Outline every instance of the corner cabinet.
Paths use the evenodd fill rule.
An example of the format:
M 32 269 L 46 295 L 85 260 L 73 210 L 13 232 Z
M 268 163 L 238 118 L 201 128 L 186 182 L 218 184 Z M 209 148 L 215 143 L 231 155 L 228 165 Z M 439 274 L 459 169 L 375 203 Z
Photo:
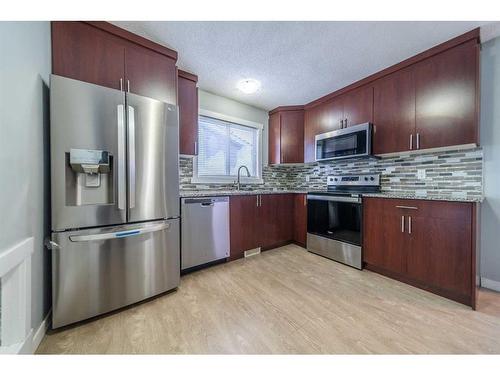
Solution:
M 179 132 L 180 154 L 189 155 L 197 155 L 198 151 L 198 90 L 197 85 L 198 77 L 195 75 L 178 69 L 178 95 L 179 117 Z
M 364 198 L 363 238 L 363 258 L 366 268 L 476 308 L 476 226 L 477 208 L 475 203 L 462 202 L 407 200 L 379 198 Z
M 51 23 L 52 33 L 52 72 L 58 75 L 149 97 L 177 105 L 176 82 L 176 67 L 177 53 L 167 48 L 108 23 L 104 22 L 89 22 L 55 21 Z
M 300 163 L 304 162 L 304 112 L 301 106 L 296 106 L 292 107 L 279 107 L 269 113 L 269 137 L 268 146 L 269 164 Z

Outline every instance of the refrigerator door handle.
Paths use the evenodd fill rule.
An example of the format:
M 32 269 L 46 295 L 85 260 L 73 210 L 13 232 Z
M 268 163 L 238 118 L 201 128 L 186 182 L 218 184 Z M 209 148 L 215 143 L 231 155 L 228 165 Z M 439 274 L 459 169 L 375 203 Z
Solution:
M 134 107 L 128 105 L 128 140 L 129 170 L 129 187 L 129 208 L 135 208 L 135 190 L 136 185 L 135 160 L 135 112 Z
M 118 169 L 117 174 L 118 184 L 118 209 L 122 210 L 126 209 L 126 188 L 125 190 L 126 182 L 126 153 L 125 132 L 124 109 L 124 105 L 121 104 L 117 106 L 117 114 L 118 136 L 118 156 L 117 165 Z
M 87 235 L 83 235 L 69 236 L 70 242 L 85 242 L 92 241 L 105 240 L 135 236 L 167 229 L 167 231 L 170 227 L 170 223 L 159 223 L 161 224 L 152 225 L 142 228 L 113 232 L 94 234 Z

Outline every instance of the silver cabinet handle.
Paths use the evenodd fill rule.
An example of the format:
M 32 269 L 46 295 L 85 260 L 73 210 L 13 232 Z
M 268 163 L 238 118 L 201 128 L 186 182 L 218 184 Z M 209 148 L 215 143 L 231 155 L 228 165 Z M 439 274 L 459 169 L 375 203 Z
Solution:
M 410 150 L 414 149 L 413 148 L 413 134 L 410 134 L 409 147 Z
M 259 207 L 262 207 L 262 196 L 261 195 L 257 196 L 259 197 Z
M 130 92 L 130 82 L 127 78 L 127 92 L 131 93 Z
M 340 122 L 341 130 L 343 127 L 343 119 L 341 119 Z
M 128 105 L 128 141 L 129 163 L 128 162 L 129 169 L 128 173 L 129 191 L 129 208 L 135 208 L 135 187 L 136 183 L 135 154 L 135 112 L 134 107 Z
M 123 78 L 120 78 L 119 83 L 120 87 L 120 91 L 123 91 Z
M 307 195 L 304 194 L 304 206 L 307 206 Z
M 412 218 L 410 215 L 408 218 L 408 234 L 411 234 L 412 232 Z
M 401 232 L 404 233 L 405 229 L 405 216 L 402 216 L 401 219 Z
M 124 105 L 117 105 L 117 124 L 118 128 L 117 130 L 118 136 L 117 181 L 117 193 L 118 209 L 123 211 L 126 207 L 126 193 L 125 189 L 126 181 L 126 154 L 125 133 L 124 110 Z
M 256 207 L 259 207 L 259 195 L 256 195 Z
M 412 206 L 396 206 L 396 208 L 403 209 L 407 209 L 418 210 L 418 207 Z
M 418 132 L 416 135 L 416 148 L 419 149 L 420 149 L 420 136 Z
M 196 140 L 194 143 L 194 154 L 197 155 L 198 155 L 198 143 Z
M 347 128 L 348 126 L 348 119 L 346 118 L 344 122 L 344 128 Z
M 122 231 L 104 233 L 85 235 L 69 236 L 70 241 L 75 242 L 82 242 L 91 241 L 112 239 L 128 237 L 162 230 L 169 229 L 170 225 L 169 223 L 162 223 L 153 225 L 143 228 L 134 229 Z

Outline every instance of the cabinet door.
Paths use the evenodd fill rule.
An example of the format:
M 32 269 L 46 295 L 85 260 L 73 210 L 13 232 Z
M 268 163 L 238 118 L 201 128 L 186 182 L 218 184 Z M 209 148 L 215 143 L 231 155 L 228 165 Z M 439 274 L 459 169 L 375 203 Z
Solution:
M 295 194 L 294 199 L 294 236 L 293 238 L 295 242 L 301 246 L 306 247 L 307 229 L 307 194 Z
M 115 89 L 120 89 L 120 79 L 124 79 L 124 44 L 119 38 L 81 22 L 52 22 L 52 70 L 54 74 L 95 84 Z
M 281 158 L 280 154 L 281 146 L 281 137 L 280 116 L 280 112 L 277 112 L 270 115 L 269 120 L 269 128 L 268 135 L 269 133 L 268 146 L 268 159 L 269 157 L 268 164 L 277 164 L 281 163 Z
M 140 95 L 163 101 L 172 104 L 177 105 L 176 85 L 177 73 L 174 60 L 166 56 L 143 47 L 131 43 L 127 43 L 125 53 L 125 75 L 127 82 L 125 88 L 130 88 L 130 92 Z
M 396 208 L 399 200 L 372 198 L 365 198 L 363 206 L 363 261 L 368 264 L 389 272 L 393 274 L 401 274 L 403 271 L 403 262 L 405 254 L 405 228 L 403 222 L 404 218 L 402 212 Z
M 438 290 L 465 303 L 470 303 L 469 299 L 472 292 L 472 279 L 471 275 L 472 259 L 472 205 L 468 203 L 440 202 L 425 202 L 419 205 L 419 212 L 409 214 L 411 218 L 411 231 L 408 226 L 408 234 L 411 244 L 407 255 L 406 272 L 408 276 L 424 285 Z
M 373 89 L 372 85 L 367 87 L 362 87 L 342 95 L 343 105 L 343 111 L 344 127 L 356 125 L 368 122 L 373 122 Z
M 478 143 L 477 98 L 478 63 L 479 45 L 473 40 L 418 63 L 415 67 L 416 97 L 416 132 L 419 137 L 419 149 L 474 143 Z
M 303 163 L 304 159 L 304 110 L 299 110 L 297 111 L 283 111 L 280 115 L 280 125 L 281 138 L 280 136 L 281 163 Z
M 388 76 L 376 82 L 374 89 L 374 115 L 373 150 L 374 154 L 381 154 L 411 150 L 415 145 L 415 89 L 413 69 L 404 69 Z
M 196 155 L 197 151 L 198 129 L 198 89 L 195 81 L 179 76 L 178 79 L 178 94 L 179 116 L 179 132 L 180 154 L 191 155 Z
M 261 202 L 259 218 L 260 228 L 259 232 L 260 242 L 260 246 L 265 250 L 281 245 L 293 239 L 293 194 L 266 194 L 261 196 Z
M 257 207 L 257 202 L 258 200 L 256 195 L 245 195 L 243 196 L 231 196 L 230 199 L 230 260 L 241 258 L 244 256 L 244 251 L 255 248 L 260 246 L 259 241 L 260 237 L 259 216 L 259 207 Z

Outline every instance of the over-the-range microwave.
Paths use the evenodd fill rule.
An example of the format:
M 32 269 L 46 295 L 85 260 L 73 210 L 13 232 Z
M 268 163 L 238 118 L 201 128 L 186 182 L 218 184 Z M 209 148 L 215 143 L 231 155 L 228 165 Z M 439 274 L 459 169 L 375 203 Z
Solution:
M 316 161 L 330 160 L 357 157 L 366 157 L 372 155 L 372 123 L 361 124 L 316 135 L 315 138 L 315 157 Z

